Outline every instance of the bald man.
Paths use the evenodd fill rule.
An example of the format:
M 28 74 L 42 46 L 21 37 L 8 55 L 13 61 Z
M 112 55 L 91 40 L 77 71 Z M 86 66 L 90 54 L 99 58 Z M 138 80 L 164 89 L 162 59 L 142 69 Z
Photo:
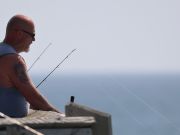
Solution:
M 29 17 L 22 15 L 14 15 L 9 21 L 7 25 L 5 38 L 4 39 L 2 43 L 0 43 L 0 112 L 12 117 L 23 117 L 27 115 L 28 113 L 28 102 L 34 108 L 32 109 L 50 111 L 60 112 L 52 106 L 48 102 L 39 92 L 33 83 L 29 76 L 27 72 L 27 68 L 24 60 L 19 54 L 19 53 L 24 52 L 28 52 L 30 47 L 30 46 L 35 39 L 35 27 L 33 22 Z

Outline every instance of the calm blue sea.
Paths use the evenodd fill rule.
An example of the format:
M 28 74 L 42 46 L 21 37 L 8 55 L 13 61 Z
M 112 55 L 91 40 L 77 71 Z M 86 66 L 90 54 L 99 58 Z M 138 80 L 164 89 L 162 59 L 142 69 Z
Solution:
M 180 133 L 180 74 L 90 74 L 52 74 L 39 88 L 41 92 L 52 104 L 64 112 L 64 105 L 68 103 L 71 95 L 75 96 L 75 102 L 81 104 L 112 114 L 113 135 L 179 135 Z M 33 80 L 36 85 L 47 75 L 43 74 L 41 75 L 32 75 Z

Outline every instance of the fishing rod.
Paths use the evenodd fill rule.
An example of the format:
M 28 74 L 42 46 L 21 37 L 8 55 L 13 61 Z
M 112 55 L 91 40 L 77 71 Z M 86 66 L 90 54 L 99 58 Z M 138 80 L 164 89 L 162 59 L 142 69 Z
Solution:
M 49 47 L 50 45 L 51 47 L 52 43 L 49 43 L 48 45 L 42 52 L 38 57 L 33 63 L 28 70 L 29 72 L 30 70 L 34 65 L 40 58 Z
M 36 87 L 37 88 L 51 75 L 64 61 L 77 49 L 73 49 L 60 63 L 46 76 Z
M 39 132 L 24 124 L 16 119 L 10 117 L 1 112 L 0 113 L 0 118 L 4 118 L 8 121 L 14 125 L 14 124 L 18 126 L 20 126 L 15 128 L 16 129 L 12 128 L 11 130 L 7 130 L 7 134 L 17 134 L 17 133 L 19 134 L 23 133 L 31 135 L 45 135 Z M 19 128 L 20 127 L 22 128 Z

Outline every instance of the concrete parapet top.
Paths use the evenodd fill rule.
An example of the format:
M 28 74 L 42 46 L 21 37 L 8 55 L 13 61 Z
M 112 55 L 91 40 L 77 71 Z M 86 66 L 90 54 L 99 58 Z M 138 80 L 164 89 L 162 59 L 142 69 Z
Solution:
M 48 111 L 31 111 L 31 112 L 27 117 L 21 118 L 14 118 L 23 124 L 27 125 L 33 128 L 67 128 L 72 127 L 70 128 L 79 127 L 91 127 L 95 122 L 95 121 L 94 117 L 62 117 L 59 113 Z M 8 125 L 12 125 L 13 123 L 3 118 L 0 118 L 0 129 L 4 128 Z

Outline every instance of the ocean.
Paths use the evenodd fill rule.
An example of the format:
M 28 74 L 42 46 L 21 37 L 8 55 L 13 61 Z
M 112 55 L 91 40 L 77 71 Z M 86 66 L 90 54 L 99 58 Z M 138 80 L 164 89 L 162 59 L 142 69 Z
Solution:
M 43 82 L 39 89 L 40 91 L 49 101 L 51 103 L 60 110 L 64 112 L 64 107 L 69 101 L 71 96 L 75 96 L 75 102 L 79 104 L 85 105 L 107 113 L 111 114 L 112 118 L 113 135 L 179 135 L 180 133 L 180 74 L 165 74 L 160 73 L 144 74 L 137 73 L 137 74 L 89 74 L 58 74 L 53 73 L 47 80 Z M 32 78 L 35 84 L 38 85 L 40 81 L 45 78 L 46 74 L 37 75 L 33 74 Z

